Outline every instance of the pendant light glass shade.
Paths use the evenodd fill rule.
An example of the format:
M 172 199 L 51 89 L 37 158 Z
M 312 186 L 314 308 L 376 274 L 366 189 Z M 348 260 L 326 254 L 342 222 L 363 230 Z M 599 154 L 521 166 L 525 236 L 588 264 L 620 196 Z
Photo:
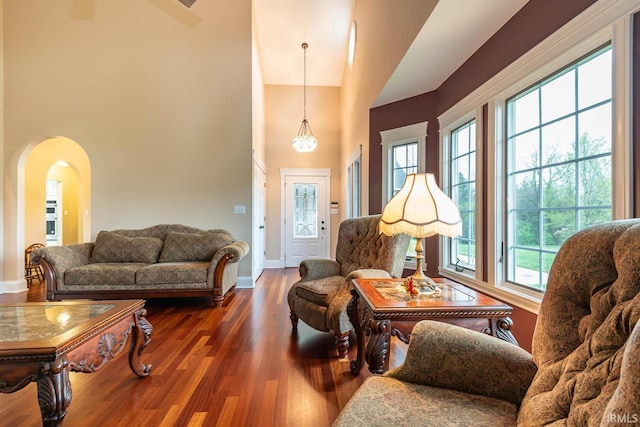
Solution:
M 297 135 L 293 140 L 292 144 L 294 149 L 299 152 L 311 152 L 315 150 L 317 146 L 317 141 L 313 134 L 306 118 L 306 50 L 308 47 L 308 43 L 303 43 L 302 47 L 304 51 L 304 102 L 303 101 L 304 109 L 303 119 Z

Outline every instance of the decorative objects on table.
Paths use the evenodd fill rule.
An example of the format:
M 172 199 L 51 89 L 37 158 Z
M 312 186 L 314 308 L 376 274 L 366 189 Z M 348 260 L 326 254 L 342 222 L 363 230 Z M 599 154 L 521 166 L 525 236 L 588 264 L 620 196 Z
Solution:
M 418 287 L 423 291 L 437 291 L 434 281 L 423 274 L 423 259 L 424 261 L 422 238 L 438 234 L 451 237 L 460 235 L 462 230 L 462 223 L 459 211 L 454 202 L 438 187 L 433 174 L 428 173 L 408 174 L 403 186 L 395 196 L 385 206 L 379 225 L 379 232 L 389 236 L 404 233 L 416 238 L 416 272 L 411 276 L 413 285 Z
M 299 152 L 311 152 L 315 150 L 317 146 L 317 141 L 312 132 L 306 117 L 306 50 L 308 47 L 308 43 L 302 43 L 301 47 L 304 49 L 304 78 L 303 93 L 304 99 L 303 103 L 304 107 L 303 119 L 297 135 L 293 140 L 292 144 L 295 150 Z

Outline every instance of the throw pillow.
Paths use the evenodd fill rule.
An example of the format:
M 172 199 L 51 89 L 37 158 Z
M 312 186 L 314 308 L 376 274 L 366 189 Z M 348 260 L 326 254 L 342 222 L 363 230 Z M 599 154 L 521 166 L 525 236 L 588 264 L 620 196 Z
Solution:
M 106 231 L 101 231 L 98 235 L 92 252 L 90 261 L 93 263 L 118 262 L 135 262 L 151 264 L 156 263 L 163 244 L 162 239 L 151 237 L 128 237 Z
M 221 233 L 190 233 L 170 232 L 166 235 L 163 248 L 159 258 L 159 262 L 205 261 L 211 260 L 214 254 L 222 247 L 232 242 L 228 236 Z

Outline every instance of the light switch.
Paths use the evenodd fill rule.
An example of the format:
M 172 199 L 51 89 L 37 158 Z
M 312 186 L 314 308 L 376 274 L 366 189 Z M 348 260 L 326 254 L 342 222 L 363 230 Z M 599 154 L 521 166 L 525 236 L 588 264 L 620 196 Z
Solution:
M 243 205 L 235 205 L 233 210 L 234 214 L 245 214 L 245 206 Z

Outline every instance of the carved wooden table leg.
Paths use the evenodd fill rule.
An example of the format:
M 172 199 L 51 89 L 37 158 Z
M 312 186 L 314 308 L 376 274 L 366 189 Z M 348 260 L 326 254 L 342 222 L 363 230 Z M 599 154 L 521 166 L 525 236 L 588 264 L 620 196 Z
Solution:
M 357 345 L 357 354 L 356 359 L 350 361 L 350 371 L 354 374 L 358 374 L 360 371 L 364 363 L 364 351 L 365 339 L 364 320 L 363 305 L 358 293 L 353 289 L 351 290 L 352 298 L 347 306 L 347 311 L 349 319 L 354 327 Z
M 511 332 L 511 328 L 513 324 L 513 320 L 508 317 L 497 319 L 491 319 L 492 327 L 494 334 L 494 336 L 503 340 L 511 343 L 517 346 L 519 345 L 517 341 Z
M 370 320 L 369 324 L 371 332 L 368 343 L 367 344 L 365 357 L 369 367 L 370 372 L 374 374 L 381 374 L 389 368 L 389 354 L 391 335 L 391 326 L 389 320 Z
M 153 330 L 153 328 L 146 318 L 147 311 L 146 309 L 142 309 L 135 312 L 135 324 L 133 330 L 132 339 L 129 351 L 129 364 L 132 371 L 137 375 L 141 377 L 147 376 L 151 372 L 152 364 L 142 364 L 140 361 L 140 357 L 144 349 L 149 344 Z
M 43 426 L 60 426 L 62 424 L 72 397 L 71 385 L 69 379 L 69 370 L 66 358 L 62 357 L 52 362 L 43 363 L 42 368 L 42 375 L 37 379 L 38 400 L 42 416 Z

